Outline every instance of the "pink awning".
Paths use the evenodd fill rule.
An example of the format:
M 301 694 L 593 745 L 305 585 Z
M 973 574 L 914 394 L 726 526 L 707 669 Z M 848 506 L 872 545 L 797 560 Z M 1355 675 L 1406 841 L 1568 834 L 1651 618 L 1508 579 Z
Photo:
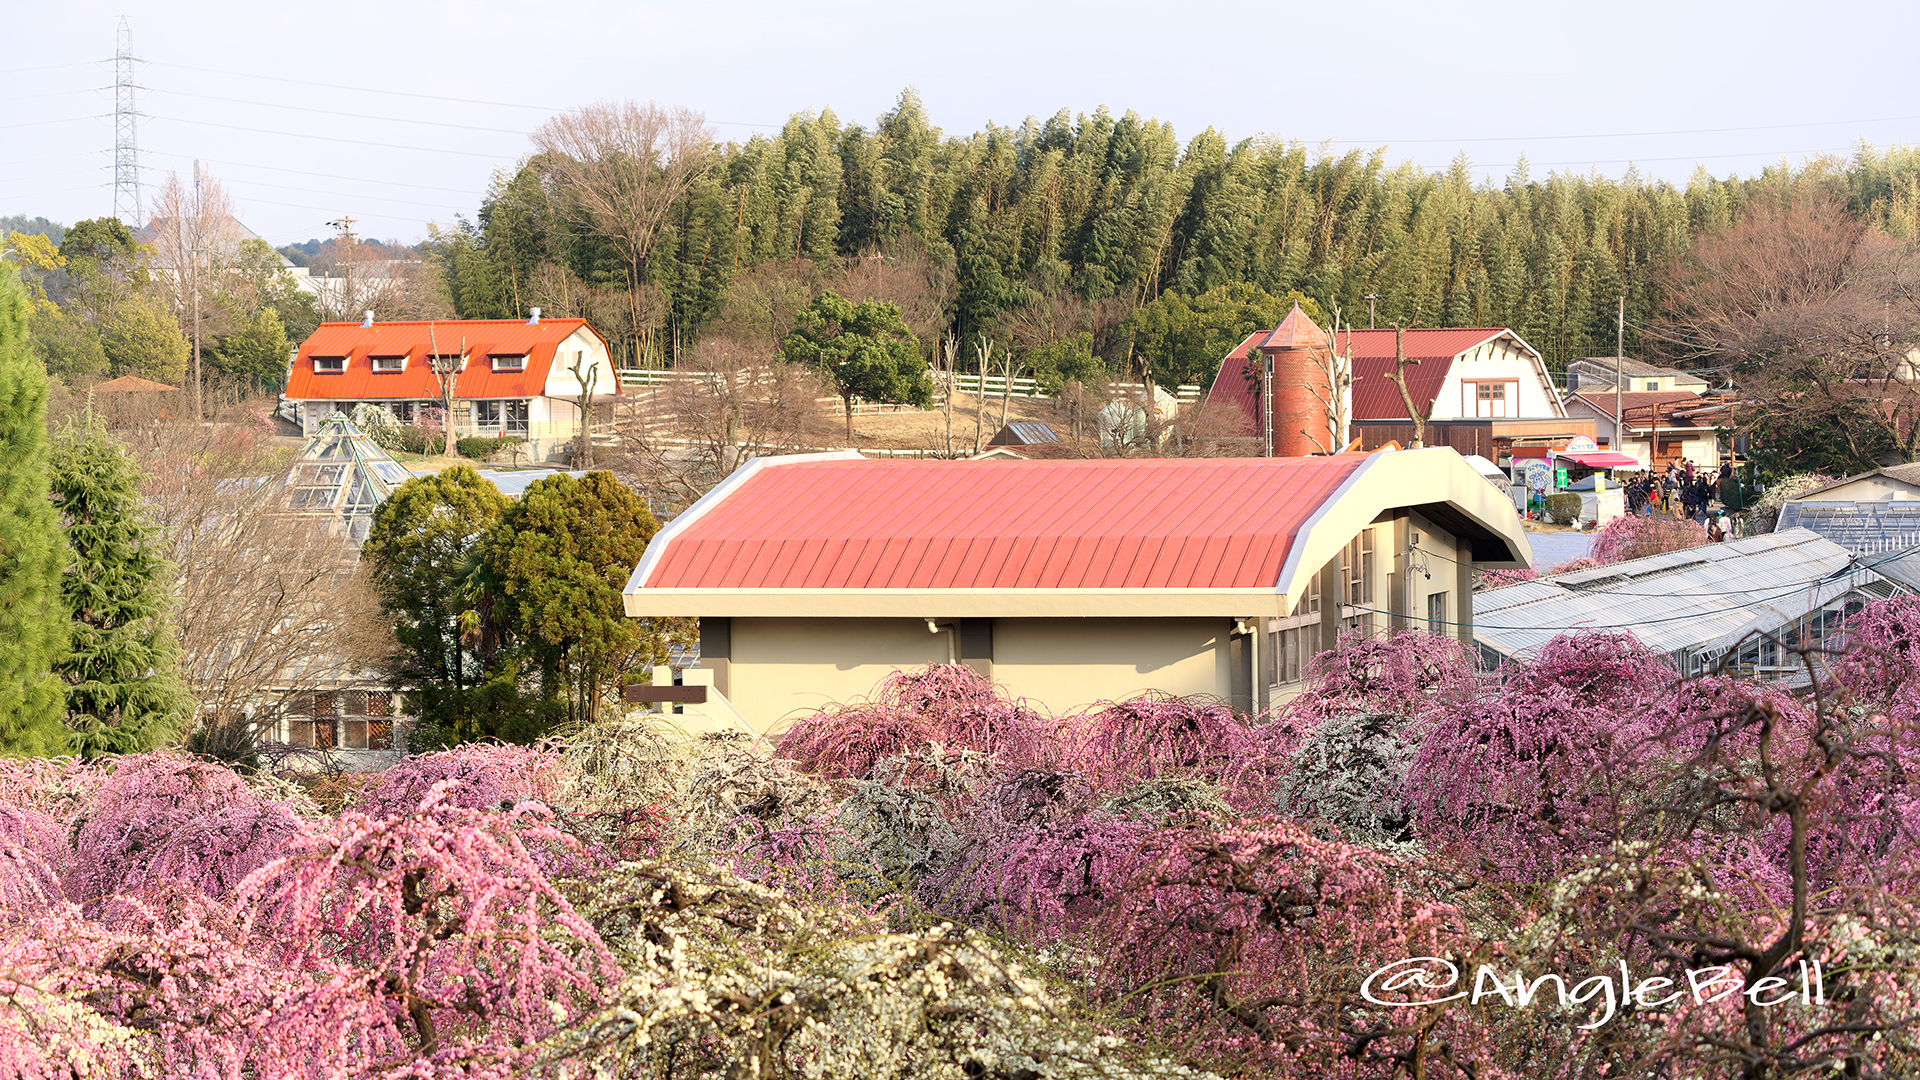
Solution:
M 1642 464 L 1634 457 L 1610 451 L 1594 451 L 1577 453 L 1559 452 L 1556 456 L 1594 469 L 1627 468 L 1643 468 Z

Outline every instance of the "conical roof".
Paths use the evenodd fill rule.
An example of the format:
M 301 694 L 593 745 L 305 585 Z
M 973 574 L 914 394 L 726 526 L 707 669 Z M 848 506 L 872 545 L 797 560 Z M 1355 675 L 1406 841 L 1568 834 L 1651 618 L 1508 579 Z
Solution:
M 1325 347 L 1329 340 L 1327 333 L 1306 315 L 1297 302 L 1288 314 L 1257 346 L 1264 350 L 1272 350 Z
M 334 413 L 307 439 L 289 468 L 267 485 L 262 494 L 285 513 L 328 520 L 328 529 L 346 534 L 356 542 L 367 538 L 375 508 L 412 475 L 340 413 Z

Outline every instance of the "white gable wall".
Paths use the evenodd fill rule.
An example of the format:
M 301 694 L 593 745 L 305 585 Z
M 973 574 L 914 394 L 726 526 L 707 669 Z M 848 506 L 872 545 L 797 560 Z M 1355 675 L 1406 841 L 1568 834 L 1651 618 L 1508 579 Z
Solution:
M 1437 396 L 1429 420 L 1477 419 L 1475 400 L 1469 396 L 1463 397 L 1464 384 L 1480 380 L 1513 380 L 1517 385 L 1508 389 L 1510 397 L 1506 418 L 1564 418 L 1566 414 L 1541 358 L 1508 334 L 1501 335 L 1455 357 Z
M 577 396 L 580 392 L 579 382 L 574 373 L 577 363 L 593 379 L 595 397 L 612 394 L 617 383 L 606 348 L 599 337 L 582 326 L 557 346 L 553 361 L 549 368 L 543 391 L 546 395 Z M 564 410 L 565 403 L 554 403 Z

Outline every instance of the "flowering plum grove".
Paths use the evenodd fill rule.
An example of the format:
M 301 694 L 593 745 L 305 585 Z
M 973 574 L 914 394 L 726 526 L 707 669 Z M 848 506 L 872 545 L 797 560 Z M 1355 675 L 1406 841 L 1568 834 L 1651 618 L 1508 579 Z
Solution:
M 1844 654 L 1809 658 L 1809 677 L 1793 692 L 1724 676 L 1686 681 L 1626 633 L 1561 636 L 1528 661 L 1482 672 L 1459 642 L 1413 633 L 1351 641 L 1313 660 L 1305 692 L 1263 716 L 1242 716 L 1218 702 L 1143 697 L 1052 718 L 957 665 L 893 673 L 870 697 L 802 718 L 773 741 L 687 737 L 638 717 L 592 725 L 538 748 L 470 744 L 357 779 L 331 813 L 283 776 L 245 775 L 180 754 L 0 762 L 0 1077 L 260 1078 L 1237 1077 L 1894 1077 L 1920 1071 L 1920 599 L 1874 604 L 1847 624 Z M 1426 981 L 1369 977 L 1419 957 Z

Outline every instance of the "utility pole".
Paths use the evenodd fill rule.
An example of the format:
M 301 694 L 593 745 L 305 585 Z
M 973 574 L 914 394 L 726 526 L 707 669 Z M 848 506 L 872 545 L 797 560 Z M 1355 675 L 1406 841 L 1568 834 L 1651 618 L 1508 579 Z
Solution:
M 1612 448 L 1615 453 L 1624 453 L 1625 431 L 1623 421 L 1624 311 L 1624 295 L 1619 300 L 1616 334 L 1616 406 L 1615 419 L 1616 423 Z
M 1369 330 L 1375 329 L 1375 305 L 1378 300 L 1382 298 L 1379 294 L 1371 293 L 1364 294 L 1361 298 L 1367 301 L 1369 305 Z
M 118 24 L 117 37 L 114 123 L 115 127 L 114 160 L 114 215 L 136 231 L 145 223 L 141 221 L 141 199 L 137 144 L 137 110 L 135 98 L 134 66 L 137 61 L 131 51 L 128 19 L 123 15 Z

